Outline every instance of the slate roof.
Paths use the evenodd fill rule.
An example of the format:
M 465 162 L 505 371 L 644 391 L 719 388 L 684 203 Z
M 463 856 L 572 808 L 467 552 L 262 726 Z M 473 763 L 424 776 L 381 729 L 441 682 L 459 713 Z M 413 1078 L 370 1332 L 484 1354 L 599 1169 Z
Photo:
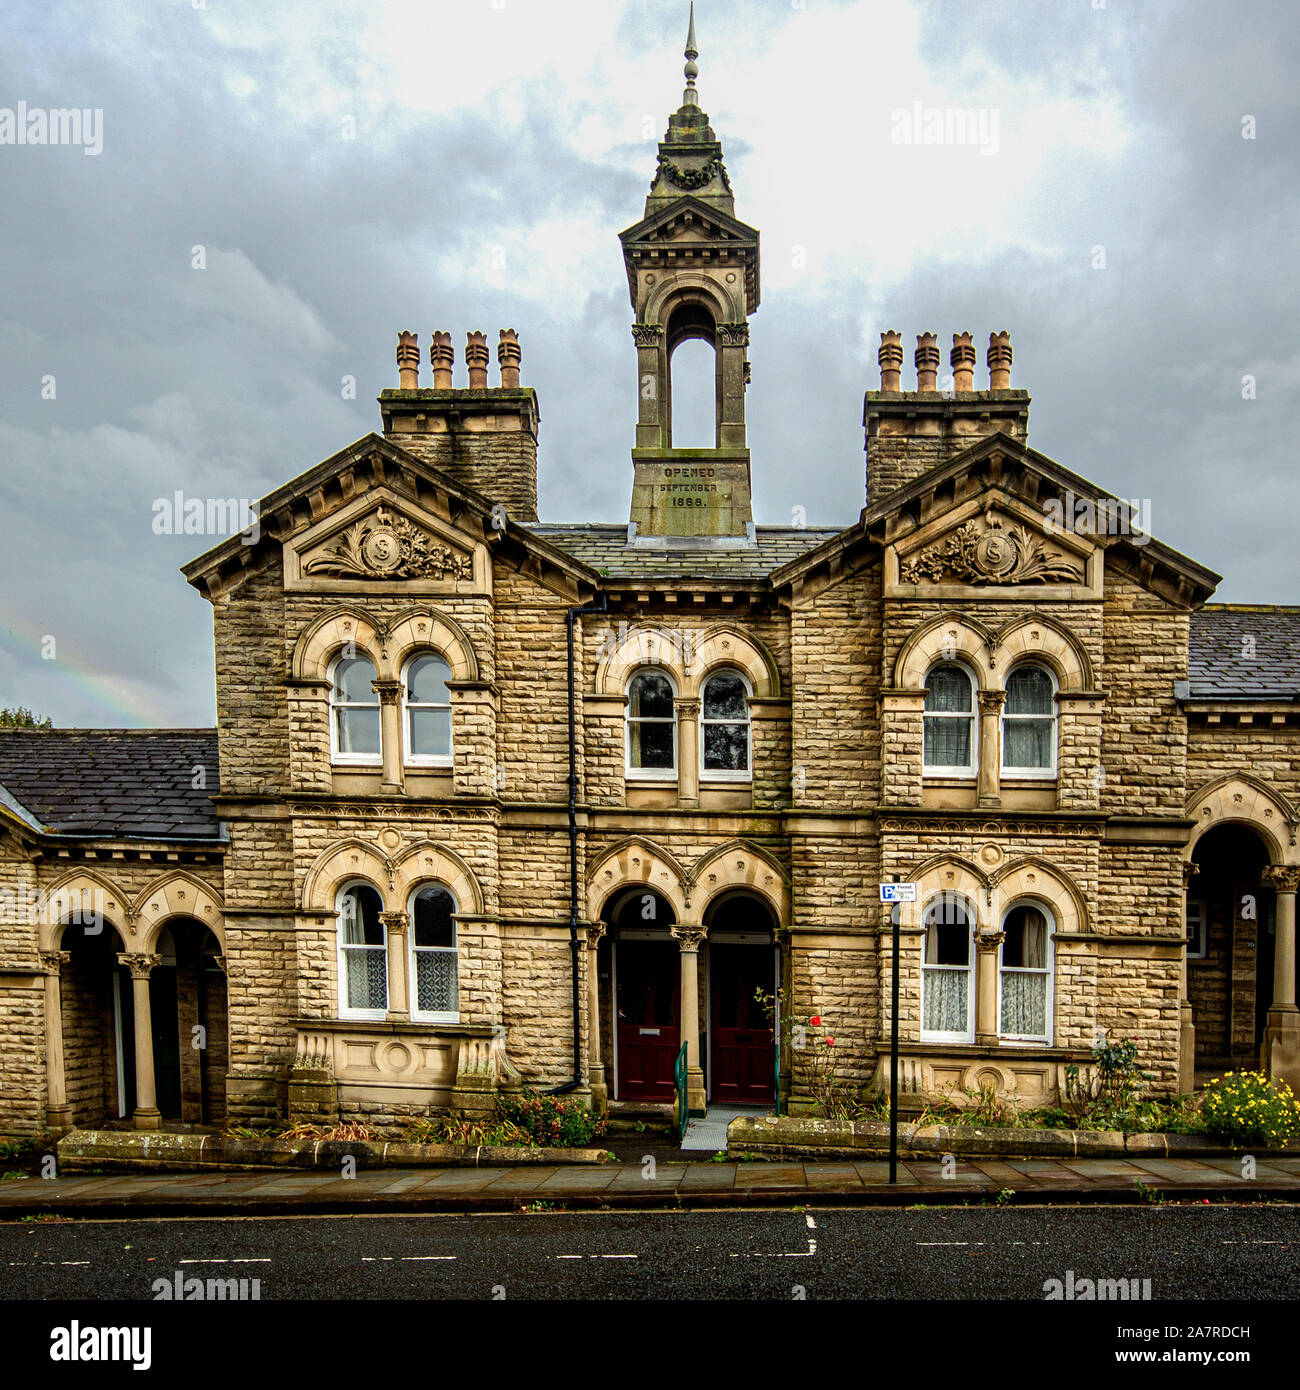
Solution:
M 1190 699 L 1300 699 L 1300 607 L 1268 606 L 1208 605 L 1191 615 L 1189 654 Z
M 120 730 L 0 731 L 0 793 L 0 801 L 15 802 L 50 833 L 100 838 L 173 839 L 218 839 L 222 832 L 210 798 L 219 786 L 218 747 L 216 730 Z M 197 766 L 206 768 L 206 790 L 191 786 Z
M 755 544 L 698 546 L 674 545 L 671 537 L 664 548 L 629 541 L 627 524 L 531 523 L 521 527 L 612 579 L 646 579 L 759 580 L 842 532 L 843 528 L 755 527 Z

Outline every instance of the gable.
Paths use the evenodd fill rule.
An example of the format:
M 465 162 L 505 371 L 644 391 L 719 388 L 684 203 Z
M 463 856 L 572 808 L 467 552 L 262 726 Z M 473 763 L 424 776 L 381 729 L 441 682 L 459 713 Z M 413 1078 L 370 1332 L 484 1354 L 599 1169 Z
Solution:
M 491 590 L 491 567 L 488 546 L 429 511 L 397 495 L 392 488 L 381 485 L 288 540 L 283 546 L 284 584 L 286 592 L 354 593 L 358 591 L 448 595 L 488 595 Z
M 1089 539 L 1045 523 L 1044 516 L 1001 489 L 992 489 L 949 510 L 903 538 L 885 545 L 885 597 L 956 600 L 996 595 L 1012 588 L 1032 587 L 1036 599 L 1099 599 L 1103 575 L 1100 548 Z

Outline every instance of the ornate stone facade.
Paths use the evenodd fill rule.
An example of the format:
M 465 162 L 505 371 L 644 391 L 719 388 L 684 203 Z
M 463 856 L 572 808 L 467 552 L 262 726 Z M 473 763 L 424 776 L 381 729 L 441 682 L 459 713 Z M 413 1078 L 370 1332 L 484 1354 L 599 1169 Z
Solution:
M 565 1085 L 592 1104 L 673 1104 L 679 1073 L 687 1107 L 794 1096 L 791 1051 L 774 1053 L 766 1000 L 779 994 L 782 1018 L 818 1016 L 833 1026 L 842 1078 L 861 1092 L 887 1085 L 892 924 L 879 884 L 918 885 L 899 922 L 901 1089 L 908 1103 L 989 1087 L 1026 1104 L 1050 1103 L 1101 1033 L 1135 1036 L 1158 1091 L 1189 1090 L 1200 1071 L 1251 1061 L 1300 1080 L 1294 944 L 1300 817 L 1300 698 L 1262 675 L 1295 648 L 1296 610 L 1206 608 L 1218 577 L 1146 536 L 1050 524 L 1078 479 L 1027 447 L 1028 396 L 1009 387 L 1010 338 L 990 336 L 990 389 L 976 391 L 970 335 L 953 335 L 960 390 L 938 393 L 935 335 L 920 338 L 918 391 L 902 390 L 900 335 L 881 342 L 882 390 L 866 394 L 867 508 L 858 520 L 825 531 L 752 525 L 744 431 L 748 318 L 758 306 L 758 234 L 735 220 L 730 184 L 692 83 L 666 137 L 645 221 L 624 234 L 639 371 L 663 383 L 677 342 L 705 335 L 718 352 L 718 448 L 673 456 L 669 398 L 640 396 L 632 528 L 536 521 L 537 399 L 518 383 L 519 342 L 503 331 L 500 387 L 488 386 L 486 337 L 469 335 L 470 387 L 454 387 L 451 335 L 434 334 L 434 387 L 420 388 L 417 335 L 399 341 L 400 389 L 381 395 L 383 427 L 264 501 L 257 543 L 231 539 L 185 569 L 214 607 L 217 711 L 205 828 L 173 836 L 120 814 L 102 831 L 69 832 L 33 772 L 32 746 L 0 734 L 0 1044 L 0 1131 L 135 1115 L 137 1122 L 357 1118 L 390 1130 L 429 1108 L 488 1109 L 500 1087 Z M 708 498 L 708 525 L 664 524 L 674 491 Z M 1223 643 L 1245 624 L 1260 653 L 1243 673 Z M 151 1054 L 159 998 L 181 1030 Z

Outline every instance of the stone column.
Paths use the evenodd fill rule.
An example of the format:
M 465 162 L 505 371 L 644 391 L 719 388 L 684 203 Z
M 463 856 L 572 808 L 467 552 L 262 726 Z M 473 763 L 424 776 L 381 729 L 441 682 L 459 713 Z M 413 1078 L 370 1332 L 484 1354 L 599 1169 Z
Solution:
M 747 351 L 750 340 L 750 329 L 747 321 L 718 324 L 717 334 L 717 363 L 718 387 L 716 404 L 717 444 L 720 448 L 746 448 L 745 404 L 745 386 L 748 379 Z
M 699 731 L 700 700 L 679 700 L 675 702 L 678 743 L 678 772 L 679 804 L 684 807 L 695 807 L 699 805 L 700 762 Z
M 979 807 L 996 808 L 1001 805 L 999 793 L 1001 762 L 1000 724 L 1005 695 L 1004 690 L 981 690 L 978 695 L 979 707 L 979 740 L 977 786 L 977 803 Z
M 130 970 L 133 992 L 134 1044 L 136 1099 L 133 1121 L 136 1129 L 156 1129 L 160 1127 L 161 1117 L 156 1102 L 156 1088 L 153 1049 L 151 1007 L 149 984 L 152 969 L 162 962 L 159 954 L 119 953 L 116 959 Z
M 371 684 L 380 698 L 381 706 L 382 791 L 397 793 L 403 792 L 403 731 L 401 725 L 401 704 L 402 686 L 400 682 L 376 680 Z
M 1276 889 L 1276 921 L 1273 1002 L 1268 1012 L 1261 1050 L 1261 1065 L 1271 1078 L 1285 1080 L 1293 1091 L 1300 1091 L 1300 1012 L 1297 1008 L 1295 984 L 1296 952 L 1296 897 L 1300 884 L 1300 866 L 1271 866 L 1265 870 L 1264 881 Z
M 1179 1072 L 1178 1089 L 1181 1094 L 1191 1094 L 1195 1088 L 1195 1037 L 1194 1016 L 1189 994 L 1188 942 L 1184 942 L 1184 947 L 1181 958 L 1179 1053 Z M 1191 880 L 1199 871 L 1199 865 L 1190 861 L 1183 864 L 1184 894 L 1184 934 L 1186 919 L 1186 894 Z
M 72 1112 L 67 1100 L 61 1009 L 61 967 L 70 961 L 70 952 L 66 951 L 40 952 L 40 958 L 45 974 L 44 1004 L 45 1012 L 47 1093 L 47 1126 L 52 1129 L 69 1128 L 72 1124 Z
M 977 931 L 975 935 L 976 953 L 976 1043 L 996 1046 L 999 1034 L 997 1011 L 998 979 L 998 951 L 1004 939 L 1004 933 L 1000 931 Z
M 591 1093 L 591 1109 L 602 1114 L 608 1109 L 608 1091 L 603 1060 L 600 1026 L 600 991 L 598 969 L 598 955 L 599 945 L 607 930 L 605 923 L 593 923 L 586 927 L 587 940 L 588 1082 Z
M 636 436 L 637 448 L 665 449 L 669 446 L 667 424 L 667 359 L 664 328 L 653 324 L 635 324 L 632 330 L 637 350 L 639 415 Z
M 407 963 L 409 959 L 407 948 L 408 915 L 405 911 L 381 912 L 380 919 L 386 931 L 389 999 L 389 1015 L 402 1019 L 408 1019 L 410 1015 L 410 999 L 417 986 L 414 980 L 408 982 Z
M 679 945 L 681 970 L 680 981 L 680 1040 L 687 1045 L 687 1106 L 690 1114 L 703 1115 L 707 1109 L 700 1050 L 698 996 L 698 957 L 699 947 L 706 934 L 703 926 L 683 924 L 669 929 Z

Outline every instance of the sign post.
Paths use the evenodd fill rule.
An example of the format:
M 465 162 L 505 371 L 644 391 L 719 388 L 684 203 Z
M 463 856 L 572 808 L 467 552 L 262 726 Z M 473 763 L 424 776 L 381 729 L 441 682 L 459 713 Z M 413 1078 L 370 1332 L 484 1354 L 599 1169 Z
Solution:
M 890 1118 L 889 1184 L 897 1184 L 899 1032 L 900 930 L 900 903 L 917 901 L 917 885 L 913 883 L 898 883 L 896 876 L 893 882 L 879 884 L 881 902 L 892 904 L 891 919 L 892 931 L 890 1056 Z

